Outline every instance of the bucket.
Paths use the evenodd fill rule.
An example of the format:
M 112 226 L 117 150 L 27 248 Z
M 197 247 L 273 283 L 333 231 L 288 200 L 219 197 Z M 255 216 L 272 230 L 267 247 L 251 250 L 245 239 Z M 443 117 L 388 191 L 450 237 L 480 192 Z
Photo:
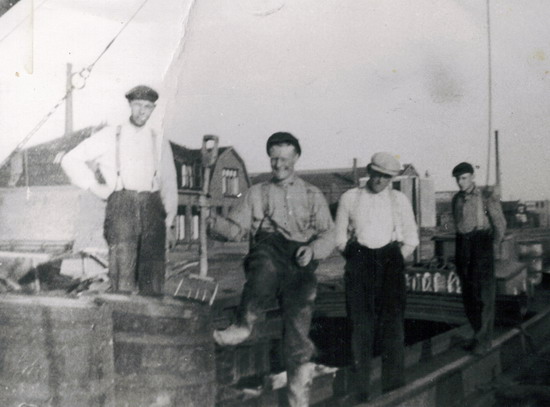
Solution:
M 203 407 L 214 406 L 216 394 L 215 352 L 209 306 L 195 301 L 184 299 L 117 295 L 113 294 L 97 297 L 109 304 L 113 312 L 115 386 L 116 407 L 180 407 Z
M 99 306 L 90 299 L 73 299 L 54 297 L 11 295 L 1 295 L 0 303 L 0 405 L 8 407 L 26 405 L 66 407 L 91 407 L 114 406 L 114 382 L 111 314 L 108 307 Z

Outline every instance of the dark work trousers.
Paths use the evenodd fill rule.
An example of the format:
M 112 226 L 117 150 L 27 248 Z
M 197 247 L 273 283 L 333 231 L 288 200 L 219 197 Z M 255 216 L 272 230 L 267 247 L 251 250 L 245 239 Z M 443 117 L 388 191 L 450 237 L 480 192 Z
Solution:
M 166 230 L 165 221 L 166 213 L 159 192 L 140 192 L 125 190 L 113 192 L 108 199 L 104 227 L 104 234 L 109 246 L 109 274 L 113 290 L 123 292 L 138 292 L 145 295 L 162 293 L 165 273 L 165 248 Z
M 255 236 L 255 242 L 245 260 L 244 265 L 246 278 L 238 314 L 238 324 L 251 326 L 259 314 L 277 298 L 283 315 L 284 332 L 283 337 L 283 348 L 285 364 L 287 369 L 295 368 L 302 364 L 309 362 L 314 351 L 314 346 L 309 336 L 317 282 L 314 272 L 319 262 L 312 261 L 305 267 L 299 267 L 295 261 L 295 252 L 306 243 L 288 240 L 279 233 L 260 233 Z
M 465 313 L 474 331 L 474 339 L 485 345 L 489 345 L 492 338 L 494 322 L 495 308 L 496 282 L 494 271 L 493 236 L 489 231 L 476 231 L 468 234 L 457 234 L 456 241 L 456 259 L 457 273 L 461 281 L 462 293 Z
M 356 392 L 369 394 L 370 390 L 370 368 L 374 349 L 380 349 L 382 361 L 382 391 L 386 392 L 404 385 L 404 314 L 406 303 L 406 292 L 403 257 L 398 243 L 391 243 L 379 249 L 370 249 L 352 240 L 348 244 L 344 254 L 346 258 L 345 275 L 345 284 L 348 316 L 352 323 L 352 350 L 354 365 Z

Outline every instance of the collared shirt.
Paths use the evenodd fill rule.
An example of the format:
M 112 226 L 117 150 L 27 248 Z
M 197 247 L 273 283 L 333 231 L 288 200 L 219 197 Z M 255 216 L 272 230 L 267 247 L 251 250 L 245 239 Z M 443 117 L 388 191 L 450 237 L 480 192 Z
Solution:
M 116 140 L 117 126 L 110 126 L 103 129 L 84 141 L 64 156 L 62 166 L 72 183 L 83 189 L 88 189 L 98 182 L 95 175 L 94 168 L 99 170 L 107 185 L 112 191 L 126 189 L 140 192 L 145 191 L 152 192 L 160 190 L 167 215 L 166 221 L 167 225 L 171 225 L 177 211 L 177 181 L 174 161 L 171 148 L 168 141 L 158 134 L 154 135 L 154 131 L 147 124 L 141 127 L 135 126 L 128 121 L 120 125 L 119 164 L 117 166 L 117 146 Z M 117 167 L 120 167 L 120 177 L 117 173 Z
M 315 259 L 322 259 L 328 256 L 334 248 L 333 233 L 333 223 L 327 203 L 321 191 L 300 178 L 294 176 L 282 182 L 269 181 L 252 186 L 230 211 L 228 218 L 230 222 L 216 221 L 212 226 L 212 231 L 232 240 L 241 240 L 248 233 L 255 234 L 258 230 L 279 232 L 287 239 L 300 242 L 309 242 L 313 250 Z
M 402 242 L 405 248 L 403 251 L 405 256 L 413 252 L 414 248 L 419 244 L 418 232 L 411 204 L 403 193 L 387 188 L 378 193 L 373 193 L 367 188 L 354 188 L 344 193 L 340 200 L 337 213 L 335 226 L 336 246 L 343 251 L 352 233 L 360 244 L 372 249 L 380 248 L 394 241 Z
M 494 238 L 495 242 L 500 242 L 504 236 L 506 225 L 506 221 L 503 214 L 501 205 L 499 200 L 492 194 L 484 198 L 482 190 L 475 186 L 469 191 L 459 191 L 453 198 L 452 204 L 454 221 L 458 233 L 465 234 L 477 230 L 492 230 L 494 234 Z

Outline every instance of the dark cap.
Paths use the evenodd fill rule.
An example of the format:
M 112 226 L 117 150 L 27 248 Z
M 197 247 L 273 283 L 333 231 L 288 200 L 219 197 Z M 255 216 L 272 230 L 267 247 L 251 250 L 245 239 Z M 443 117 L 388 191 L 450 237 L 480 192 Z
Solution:
M 288 144 L 293 145 L 298 155 L 301 155 L 301 148 L 298 139 L 290 133 L 286 132 L 278 132 L 271 135 L 267 141 L 266 148 L 267 153 L 269 156 L 269 151 L 271 147 L 275 145 Z
M 466 173 L 470 173 L 472 174 L 474 173 L 474 169 L 472 165 L 471 164 L 466 162 L 462 162 L 454 167 L 452 174 L 453 177 L 458 177 Z
M 155 90 L 147 86 L 143 85 L 140 85 L 133 88 L 124 95 L 128 100 L 130 102 L 134 100 L 146 100 L 155 103 L 158 99 L 159 95 Z

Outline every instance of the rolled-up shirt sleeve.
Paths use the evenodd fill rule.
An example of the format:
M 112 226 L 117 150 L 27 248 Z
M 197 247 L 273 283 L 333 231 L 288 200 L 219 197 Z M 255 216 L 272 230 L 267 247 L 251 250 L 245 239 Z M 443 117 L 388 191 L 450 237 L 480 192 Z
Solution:
M 98 183 L 94 172 L 88 164 L 98 158 L 106 152 L 108 148 L 110 134 L 107 128 L 80 143 L 77 147 L 65 154 L 61 162 L 61 166 L 69 178 L 71 183 L 85 190 Z
M 253 195 L 254 189 L 250 188 L 237 202 L 230 210 L 229 214 L 226 218 L 216 215 L 212 217 L 212 221 L 209 228 L 210 235 L 215 238 L 221 237 L 231 241 L 241 241 L 250 231 L 252 220 Z
M 314 255 L 314 259 L 321 260 L 329 256 L 332 252 L 335 246 L 334 233 L 334 223 L 327 203 L 321 191 L 317 190 L 314 196 L 315 226 L 316 233 L 314 241 L 309 245 L 312 247 Z

